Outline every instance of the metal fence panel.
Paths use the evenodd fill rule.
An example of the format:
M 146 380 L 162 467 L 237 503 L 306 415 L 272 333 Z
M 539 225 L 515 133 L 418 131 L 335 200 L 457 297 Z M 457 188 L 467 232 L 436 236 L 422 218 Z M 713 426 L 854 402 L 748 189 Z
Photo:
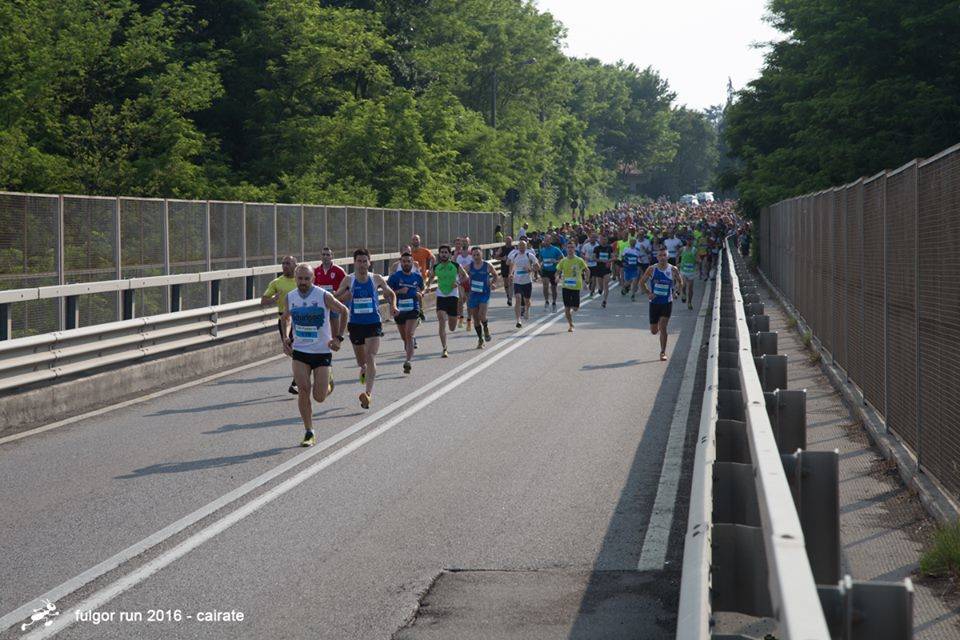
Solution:
M 885 417 L 889 428 L 897 432 L 915 451 L 919 451 L 919 437 L 917 421 L 917 308 L 916 304 L 917 282 L 917 214 L 916 189 L 917 167 L 915 162 L 905 168 L 890 175 L 887 180 L 886 205 L 887 261 L 886 265 L 888 297 L 886 306 L 888 315 L 887 348 L 887 413 Z
M 400 247 L 409 243 L 412 236 L 415 232 L 415 211 L 403 210 L 400 213 L 400 225 L 398 242 L 396 246 L 390 249 L 396 252 Z
M 844 266 L 847 304 L 845 321 L 847 329 L 846 352 L 846 370 L 850 379 L 857 380 L 862 379 L 863 311 L 864 307 L 863 288 L 863 215 L 862 211 L 863 181 L 859 180 L 844 192 L 846 213 Z
M 367 248 L 367 240 L 366 217 L 365 209 L 356 207 L 346 207 L 347 245 L 351 252 L 355 249 L 360 248 Z
M 291 255 L 301 261 L 303 253 L 301 237 L 301 205 L 278 204 L 276 219 L 276 239 L 277 257 L 279 261 L 284 257 Z
M 886 266 L 884 249 L 885 227 L 885 175 L 863 183 L 863 273 L 863 376 L 859 383 L 866 399 L 882 414 L 886 411 L 885 317 L 886 307 Z
M 243 266 L 243 257 L 245 250 L 243 239 L 245 233 L 244 214 L 244 204 L 239 202 L 218 202 L 210 201 L 210 261 L 212 270 L 239 268 Z M 244 283 L 236 279 L 229 279 L 221 284 L 221 302 L 225 303 L 239 301 L 245 298 Z
M 271 204 L 251 203 L 246 203 L 245 207 L 246 243 L 245 266 L 264 266 L 277 263 L 278 259 L 276 255 L 276 236 L 275 205 Z M 255 292 L 259 294 L 266 290 L 269 283 L 275 276 L 271 275 L 261 275 L 256 277 Z
M 0 290 L 59 285 L 59 276 L 57 272 L 57 230 L 59 215 L 59 198 L 55 196 L 24 194 L 0 194 Z M 59 328 L 59 306 L 57 300 L 45 299 L 12 305 L 13 338 L 55 331 Z
M 117 198 L 78 196 L 65 196 L 63 200 L 64 230 L 64 277 L 66 284 L 118 279 L 117 250 Z M 118 295 L 114 292 L 80 296 L 78 302 L 81 325 L 99 324 L 118 320 Z
M 326 220 L 327 208 L 323 206 L 305 205 L 303 208 L 304 226 L 304 260 L 314 263 L 320 260 L 323 247 L 328 245 L 326 229 L 327 225 Z M 334 251 L 334 257 L 343 257 L 342 247 L 339 252 L 331 246 Z
M 206 245 L 206 227 L 207 203 L 199 201 L 167 200 L 168 214 L 170 269 L 171 274 L 195 273 L 208 270 L 208 257 Z M 208 295 L 208 285 L 204 283 L 195 283 L 181 286 L 182 306 L 184 310 L 206 306 L 209 302 Z
M 832 274 L 832 293 L 833 305 L 832 324 L 834 348 L 833 352 L 834 360 L 846 370 L 847 364 L 846 340 L 847 336 L 845 322 L 849 297 L 846 282 L 846 273 L 842 266 L 845 256 L 846 201 L 844 188 L 837 188 L 831 194 L 833 216 L 831 234 L 831 252 L 829 261 Z
M 384 241 L 384 209 L 368 208 L 366 211 L 366 220 L 367 242 L 368 249 L 374 254 L 385 252 Z
M 326 209 L 326 243 L 334 252 L 336 256 L 352 254 L 353 248 L 347 235 L 347 218 L 346 207 L 334 207 L 328 206 Z
M 164 254 L 164 220 L 165 202 L 161 199 L 143 199 L 121 198 L 119 204 L 121 231 L 121 277 L 125 279 L 139 277 L 157 276 L 165 274 Z M 137 316 L 154 315 L 167 312 L 169 307 L 164 288 L 150 288 L 135 291 L 135 312 Z
M 426 243 L 426 239 L 429 235 L 428 230 L 428 212 L 420 210 L 418 210 L 414 212 L 415 214 L 415 233 L 421 236 L 421 241 Z

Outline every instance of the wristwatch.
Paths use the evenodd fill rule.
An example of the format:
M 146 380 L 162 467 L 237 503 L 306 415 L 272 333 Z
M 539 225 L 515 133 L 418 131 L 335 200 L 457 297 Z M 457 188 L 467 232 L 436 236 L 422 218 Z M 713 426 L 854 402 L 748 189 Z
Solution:
M 337 338 L 339 342 L 343 343 L 344 339 L 343 335 L 336 335 L 335 338 Z

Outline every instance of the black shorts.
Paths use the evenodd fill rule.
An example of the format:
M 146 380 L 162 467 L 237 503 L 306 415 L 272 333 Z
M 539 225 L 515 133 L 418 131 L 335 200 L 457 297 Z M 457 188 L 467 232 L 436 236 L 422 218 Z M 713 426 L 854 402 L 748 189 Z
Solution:
M 513 284 L 514 291 L 514 295 L 520 295 L 523 297 L 528 299 L 532 297 L 532 283 L 525 284 Z
M 655 303 L 651 302 L 649 305 L 649 315 L 650 325 L 654 325 L 658 324 L 661 318 L 670 318 L 672 311 L 672 302 L 666 303 Z
M 378 337 L 383 337 L 382 324 L 380 323 L 370 324 L 348 323 L 348 331 L 351 343 L 358 346 L 364 345 L 367 338 Z
M 551 284 L 556 285 L 556 271 L 543 271 L 541 274 L 541 279 L 545 282 L 550 282 Z
M 440 311 L 444 312 L 450 316 L 456 316 L 458 312 L 458 304 L 459 298 L 454 296 L 436 296 L 436 311 L 440 312 Z
M 307 353 L 294 350 L 292 353 L 293 360 L 307 364 L 312 370 L 321 367 L 327 367 L 331 366 L 332 358 L 332 353 Z
M 598 264 L 596 267 L 591 269 L 591 277 L 598 278 L 602 278 L 606 276 L 610 275 L 611 271 L 605 264 Z
M 505 258 L 501 260 L 500 267 L 501 277 L 506 278 L 510 276 L 510 266 Z
M 395 321 L 396 325 L 401 325 L 410 320 L 418 320 L 420 314 L 419 310 L 415 310 L 411 311 L 402 312 L 396 316 Z
M 580 290 L 564 288 L 562 290 L 562 299 L 564 307 L 567 308 L 579 309 L 580 305 Z

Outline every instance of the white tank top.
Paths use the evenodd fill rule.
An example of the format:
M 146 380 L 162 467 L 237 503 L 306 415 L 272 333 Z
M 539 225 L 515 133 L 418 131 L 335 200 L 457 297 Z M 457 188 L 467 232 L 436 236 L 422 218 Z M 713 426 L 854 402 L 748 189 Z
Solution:
M 295 289 L 287 294 L 287 308 L 290 312 L 293 329 L 293 350 L 304 353 L 317 354 L 323 354 L 332 352 L 328 346 L 332 336 L 329 318 L 329 311 L 326 304 L 326 296 L 330 294 L 314 284 L 308 294 L 304 296 L 300 293 L 299 289 Z

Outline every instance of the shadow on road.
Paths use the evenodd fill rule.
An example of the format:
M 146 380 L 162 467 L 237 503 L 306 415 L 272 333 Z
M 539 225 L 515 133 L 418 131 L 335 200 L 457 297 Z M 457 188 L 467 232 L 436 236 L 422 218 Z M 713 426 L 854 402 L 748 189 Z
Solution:
M 154 474 L 167 473 L 179 473 L 231 466 L 245 463 L 250 461 L 279 455 L 286 451 L 300 447 L 278 447 L 247 454 L 212 458 L 189 461 L 160 463 L 137 469 L 128 474 L 118 476 L 114 479 L 134 479 Z

